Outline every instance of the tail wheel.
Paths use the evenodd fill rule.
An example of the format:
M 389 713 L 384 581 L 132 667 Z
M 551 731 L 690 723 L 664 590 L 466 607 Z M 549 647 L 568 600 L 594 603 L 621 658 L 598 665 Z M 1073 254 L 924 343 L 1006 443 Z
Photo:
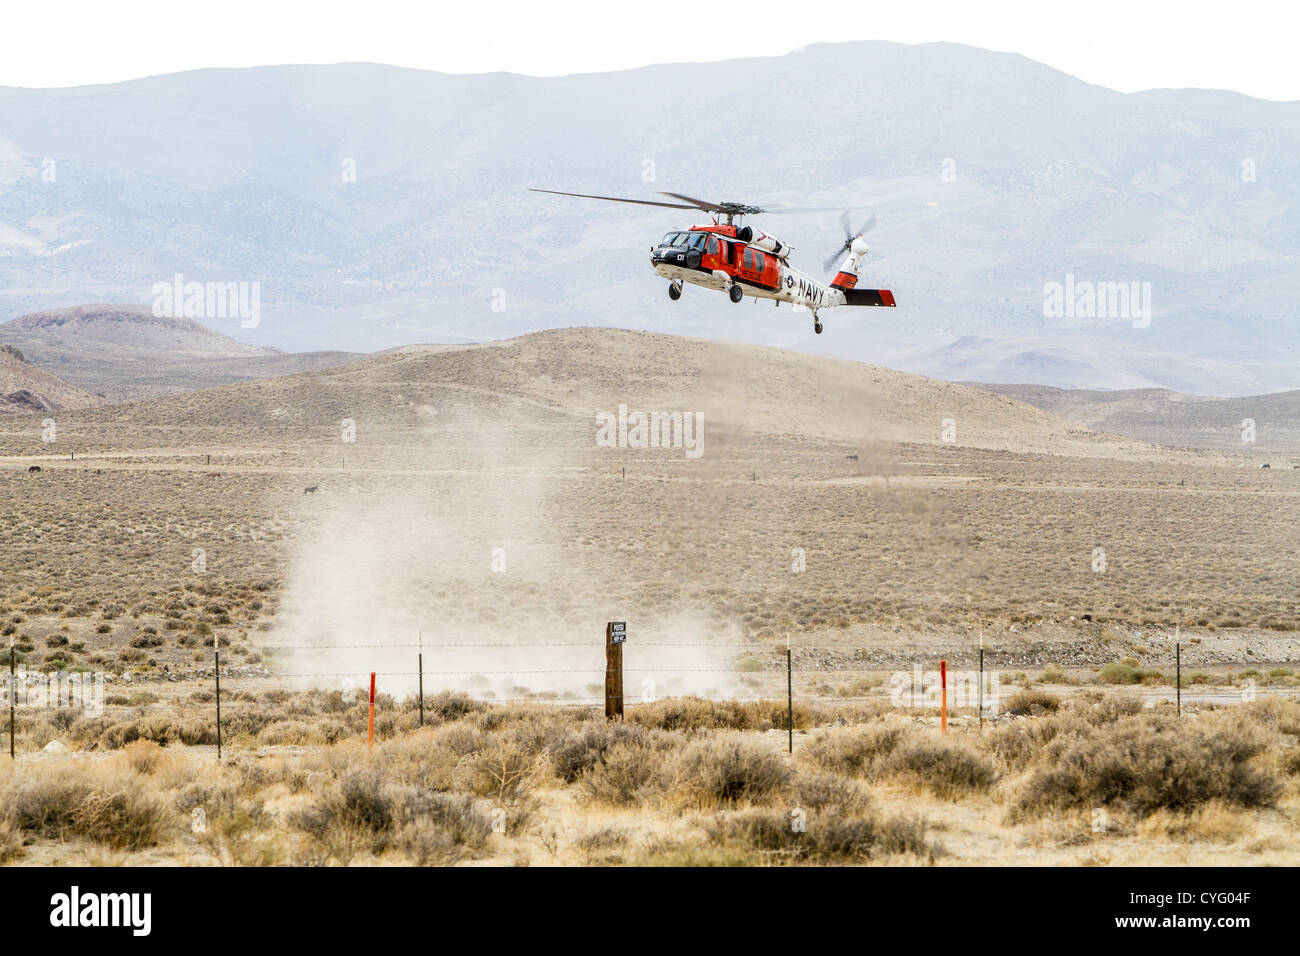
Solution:
M 823 326 L 820 321 L 815 319 L 814 324 L 814 330 L 816 334 L 821 334 L 823 331 Z
M 676 281 L 670 281 L 668 289 L 669 298 L 674 301 L 679 300 L 682 294 L 682 287 L 680 283 Z
M 743 291 L 739 283 L 733 282 L 730 287 L 728 294 L 730 299 L 734 303 L 741 303 L 743 296 Z

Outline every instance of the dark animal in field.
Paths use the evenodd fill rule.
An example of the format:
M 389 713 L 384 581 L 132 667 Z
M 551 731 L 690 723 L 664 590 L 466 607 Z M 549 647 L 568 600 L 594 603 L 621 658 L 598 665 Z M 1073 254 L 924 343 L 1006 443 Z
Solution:
M 35 465 L 31 465 L 28 470 L 29 473 L 36 473 L 43 472 L 41 466 Z
M 1271 464 L 1269 463 L 1265 463 L 1261 465 L 1262 470 L 1263 469 L 1271 469 Z
M 304 493 L 314 493 L 318 490 L 318 486 L 312 486 L 304 488 Z

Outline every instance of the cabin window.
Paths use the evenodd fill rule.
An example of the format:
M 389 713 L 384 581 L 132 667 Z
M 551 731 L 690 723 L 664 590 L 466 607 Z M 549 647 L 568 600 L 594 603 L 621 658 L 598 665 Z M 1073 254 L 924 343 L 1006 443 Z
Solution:
M 706 253 L 710 255 L 718 255 L 718 241 L 715 236 L 709 235 L 706 246 Z

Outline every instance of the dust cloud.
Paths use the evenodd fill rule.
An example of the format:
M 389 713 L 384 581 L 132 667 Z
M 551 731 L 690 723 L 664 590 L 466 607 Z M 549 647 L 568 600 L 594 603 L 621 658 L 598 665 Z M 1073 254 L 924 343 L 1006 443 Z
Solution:
M 579 545 L 587 530 L 603 519 L 583 505 L 582 483 L 600 479 L 592 466 L 594 422 L 530 415 L 469 415 L 462 409 L 454 420 L 423 429 L 415 456 L 406 437 L 400 467 L 385 467 L 382 453 L 374 454 L 357 470 L 320 479 L 320 491 L 294 502 L 297 527 L 284 592 L 268 642 L 273 668 L 298 687 L 360 689 L 376 671 L 378 691 L 402 698 L 415 695 L 422 649 L 424 694 L 453 689 L 486 700 L 517 700 L 529 696 L 595 704 L 603 700 L 605 622 L 626 619 L 630 638 L 624 650 L 624 695 L 629 702 L 687 694 L 716 697 L 740 695 L 733 664 L 744 637 L 736 626 L 722 626 L 686 605 L 654 612 L 607 597 L 620 570 L 618 555 Z M 360 435 L 352 460 L 367 455 Z

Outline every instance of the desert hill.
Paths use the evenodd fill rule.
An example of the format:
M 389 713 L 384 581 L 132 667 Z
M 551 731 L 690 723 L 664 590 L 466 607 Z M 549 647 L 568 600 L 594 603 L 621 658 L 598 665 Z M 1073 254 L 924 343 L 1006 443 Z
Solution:
M 11 346 L 0 345 L 0 412 L 52 411 L 56 410 L 89 408 L 103 403 L 101 398 L 67 382 L 52 373 L 29 362 L 21 351 Z
M 1162 389 L 1135 389 L 1111 391 L 1055 388 L 1041 385 L 991 384 L 977 386 L 1009 397 L 1093 429 L 1160 444 L 1262 454 L 1300 455 L 1300 389 L 1233 398 L 1204 397 Z M 1247 422 L 1254 422 L 1254 442 L 1242 441 Z
M 851 443 L 876 441 L 943 444 L 944 419 L 952 419 L 957 445 L 1083 456 L 1142 456 L 1151 451 L 1133 441 L 1073 427 L 1050 413 L 993 392 L 859 363 L 771 348 L 654 333 L 609 329 L 575 328 L 536 333 L 499 342 L 465 346 L 408 346 L 327 369 L 131 403 L 93 413 L 97 421 L 226 427 L 334 426 L 345 417 L 386 429 L 468 421 L 554 420 L 593 424 L 596 411 L 702 411 L 709 425 L 752 435 Z
M 28 314 L 5 323 L 4 329 L 10 332 L 61 335 L 81 341 L 125 348 L 144 349 L 181 355 L 193 353 L 212 356 L 231 357 L 277 354 L 276 349 L 245 344 L 221 334 L 189 318 L 154 315 L 149 306 L 135 305 L 91 304 Z
M 290 353 L 237 341 L 186 317 L 154 316 L 148 306 L 95 304 L 33 313 L 0 325 L 0 341 L 17 347 L 32 361 L 78 385 L 115 401 L 201 388 L 325 367 L 349 360 L 354 354 L 341 352 Z

